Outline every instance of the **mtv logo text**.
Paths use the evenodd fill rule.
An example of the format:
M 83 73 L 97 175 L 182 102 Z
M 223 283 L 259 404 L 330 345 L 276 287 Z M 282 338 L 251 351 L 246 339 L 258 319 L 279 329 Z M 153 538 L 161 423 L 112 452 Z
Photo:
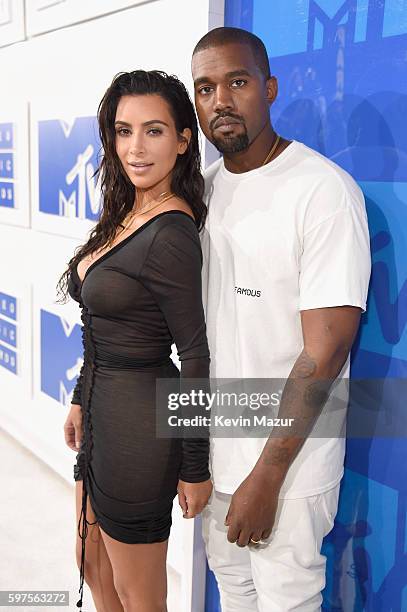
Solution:
M 323 49 L 338 41 L 338 28 L 343 25 L 346 29 L 346 44 L 348 45 L 374 39 L 391 37 L 407 33 L 407 4 L 402 2 L 369 0 L 275 0 L 271 3 L 266 0 L 254 0 L 252 10 L 253 30 L 267 42 L 273 58 Z
M 77 324 L 69 325 L 65 319 L 41 308 L 40 315 L 41 373 L 41 391 L 53 398 L 64 405 L 68 406 L 83 362 L 83 353 L 81 327 Z
M 15 208 L 15 184 L 14 169 L 15 165 L 14 134 L 14 127 L 12 123 L 0 123 L 0 207 L 9 208 Z
M 15 296 L 0 292 L 0 366 L 17 375 L 17 367 L 18 363 L 17 352 L 17 326 L 18 322 L 17 313 L 17 300 Z
M 100 141 L 97 134 L 97 125 L 95 117 L 80 117 L 69 123 L 61 120 L 43 120 L 38 123 L 39 195 L 39 211 L 49 214 L 72 218 L 95 220 L 98 215 L 100 207 L 100 192 L 96 184 L 95 171 L 98 165 L 98 155 L 100 148 Z

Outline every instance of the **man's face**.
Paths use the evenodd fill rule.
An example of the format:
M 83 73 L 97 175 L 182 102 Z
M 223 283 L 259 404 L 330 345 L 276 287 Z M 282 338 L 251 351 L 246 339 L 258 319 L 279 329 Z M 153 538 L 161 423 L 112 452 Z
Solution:
M 195 103 L 201 128 L 209 141 L 213 143 L 220 152 L 228 154 L 246 150 L 263 129 L 269 120 L 269 106 L 275 97 L 277 89 L 274 76 L 267 81 L 257 65 L 251 49 L 247 44 L 230 43 L 223 46 L 213 47 L 197 52 L 192 59 L 192 71 L 195 93 Z

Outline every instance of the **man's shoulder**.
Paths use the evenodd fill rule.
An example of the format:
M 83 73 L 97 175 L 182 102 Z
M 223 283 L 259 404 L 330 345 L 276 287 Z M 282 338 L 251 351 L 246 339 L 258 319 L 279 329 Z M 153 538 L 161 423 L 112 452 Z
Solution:
M 296 178 L 299 182 L 299 191 L 305 195 L 297 212 L 302 215 L 303 222 L 301 226 L 304 233 L 306 233 L 323 222 L 331 220 L 340 213 L 344 219 L 351 216 L 355 220 L 364 225 L 366 224 L 366 209 L 364 196 L 361 188 L 352 176 L 344 169 L 329 158 L 305 145 L 301 145 L 301 149 L 297 158 L 297 169 Z
M 322 185 L 324 184 L 328 187 L 335 187 L 340 191 L 346 191 L 350 194 L 354 195 L 360 195 L 360 189 L 353 177 L 347 171 L 332 160 L 321 153 L 300 142 L 298 153 L 302 162 L 299 166 L 297 158 L 297 171 L 302 167 L 303 172 L 311 177 L 313 181 L 318 182 Z

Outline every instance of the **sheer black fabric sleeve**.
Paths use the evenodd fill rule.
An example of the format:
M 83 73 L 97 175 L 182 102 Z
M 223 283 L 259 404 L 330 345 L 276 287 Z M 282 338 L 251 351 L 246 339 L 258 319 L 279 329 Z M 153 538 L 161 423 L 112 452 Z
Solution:
M 140 278 L 144 286 L 151 292 L 164 316 L 176 347 L 181 364 L 181 380 L 192 378 L 209 380 L 209 353 L 202 300 L 201 272 L 202 258 L 198 231 L 192 221 L 185 218 L 179 218 L 161 225 L 154 238 L 142 268 Z M 210 478 L 208 466 L 209 454 L 209 433 L 207 438 L 184 438 L 180 478 L 187 482 L 201 482 Z
M 84 364 L 85 363 L 83 363 L 80 370 L 72 396 L 71 403 L 72 404 L 77 404 L 81 405 L 82 400 L 81 395 L 83 378 Z

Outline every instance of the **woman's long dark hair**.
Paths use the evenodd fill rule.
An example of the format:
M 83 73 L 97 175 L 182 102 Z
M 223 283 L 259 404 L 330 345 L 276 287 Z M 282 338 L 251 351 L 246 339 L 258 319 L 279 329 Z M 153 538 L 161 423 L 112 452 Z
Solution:
M 99 104 L 98 113 L 99 132 L 103 150 L 103 155 L 95 176 L 100 176 L 103 206 L 98 222 L 91 231 L 87 242 L 77 247 L 74 256 L 68 261 L 68 268 L 62 275 L 57 284 L 57 291 L 62 293 L 64 299 L 56 301 L 64 304 L 67 300 L 67 286 L 70 273 L 85 256 L 99 249 L 113 241 L 118 226 L 133 207 L 135 199 L 135 187 L 131 182 L 123 168 L 116 151 L 116 139 L 115 122 L 117 106 L 121 97 L 125 95 L 160 95 L 168 104 L 174 120 L 176 129 L 179 134 L 186 128 L 191 129 L 192 135 L 186 153 L 178 155 L 172 174 L 171 190 L 174 194 L 187 202 L 193 211 L 197 228 L 201 230 L 205 222 L 207 210 L 203 200 L 204 182 L 201 170 L 201 159 L 199 147 L 199 134 L 196 116 L 190 97 L 183 83 L 176 77 L 157 70 L 149 71 L 138 70 L 131 72 L 123 72 L 116 75 Z

